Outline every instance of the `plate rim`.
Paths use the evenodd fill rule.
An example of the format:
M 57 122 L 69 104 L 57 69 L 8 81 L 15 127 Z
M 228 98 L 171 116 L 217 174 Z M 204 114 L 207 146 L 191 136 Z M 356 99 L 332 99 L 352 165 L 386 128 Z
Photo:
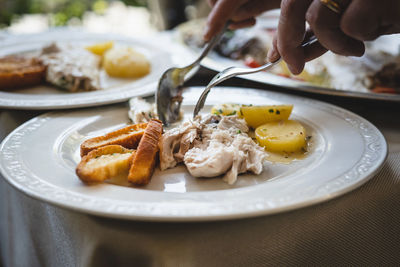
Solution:
M 356 118 L 359 122 L 349 121 L 349 123 L 356 123 L 367 125 L 369 130 L 374 132 L 377 136 L 375 136 L 378 140 L 382 152 L 369 170 L 368 174 L 354 183 L 350 186 L 346 186 L 328 195 L 322 196 L 295 204 L 289 205 L 285 207 L 279 207 L 275 209 L 248 211 L 244 213 L 237 213 L 217 215 L 209 214 L 205 217 L 203 213 L 197 216 L 190 215 L 190 217 L 180 216 L 155 216 L 154 214 L 145 216 L 141 215 L 135 215 L 124 213 L 116 213 L 111 210 L 105 211 L 100 211 L 72 205 L 68 205 L 64 202 L 54 199 L 50 199 L 39 194 L 30 188 L 25 188 L 14 179 L 9 177 L 4 165 L 4 153 L 0 153 L 0 172 L 5 180 L 14 187 L 26 195 L 53 205 L 87 214 L 97 215 L 97 216 L 131 220 L 146 221 L 178 222 L 201 221 L 209 221 L 226 220 L 255 217 L 280 213 L 324 202 L 332 199 L 352 191 L 368 181 L 382 168 L 388 154 L 387 143 L 383 135 L 377 127 L 362 117 L 352 112 L 340 107 L 320 101 L 303 97 L 295 96 L 294 98 L 316 105 L 321 105 L 327 108 L 332 108 L 344 114 L 349 114 L 353 119 Z M 17 134 L 23 129 L 36 123 L 39 128 L 38 120 L 43 122 L 51 119 L 50 117 L 59 112 L 47 112 L 24 123 L 7 136 L 0 145 L 0 151 L 4 151 L 4 148 L 11 138 Z M 267 95 L 279 96 L 279 95 L 293 98 L 293 96 L 280 93 L 263 91 Z M 244 90 L 241 87 L 220 87 L 220 89 L 235 89 Z M 262 91 L 258 89 L 251 89 L 249 90 Z M 70 192 L 73 196 L 78 193 Z M 356 164 L 351 167 L 354 168 Z

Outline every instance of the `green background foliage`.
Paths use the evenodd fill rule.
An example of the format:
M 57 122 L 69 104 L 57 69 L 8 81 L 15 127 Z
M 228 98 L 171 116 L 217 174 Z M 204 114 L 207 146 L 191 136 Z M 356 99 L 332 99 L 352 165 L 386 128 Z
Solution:
M 81 18 L 86 11 L 93 11 L 100 14 L 104 12 L 111 0 L 100 0 L 0 0 L 0 27 L 4 27 L 11 24 L 10 23 L 15 19 L 24 14 L 48 14 L 50 17 L 50 23 L 54 26 L 60 26 L 64 25 L 72 18 Z M 146 6 L 146 0 L 122 0 L 125 4 L 135 6 Z

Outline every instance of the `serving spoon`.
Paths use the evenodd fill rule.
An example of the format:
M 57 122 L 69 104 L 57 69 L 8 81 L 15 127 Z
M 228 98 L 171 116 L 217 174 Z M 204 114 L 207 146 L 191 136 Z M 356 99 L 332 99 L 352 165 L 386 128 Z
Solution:
M 183 85 L 187 78 L 193 76 L 195 72 L 199 69 L 200 63 L 204 57 L 206 57 L 210 50 L 217 44 L 229 25 L 227 22 L 222 31 L 211 39 L 211 40 L 206 46 L 198 58 L 188 66 L 180 68 L 174 67 L 167 70 L 160 78 L 156 94 L 156 99 L 157 111 L 159 118 L 166 126 L 178 120 L 180 113 L 180 109 L 182 98 Z

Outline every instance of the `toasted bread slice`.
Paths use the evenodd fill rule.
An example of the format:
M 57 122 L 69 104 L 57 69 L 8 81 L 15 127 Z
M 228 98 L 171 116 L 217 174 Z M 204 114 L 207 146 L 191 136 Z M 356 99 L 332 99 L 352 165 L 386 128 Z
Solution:
M 147 184 L 150 180 L 157 160 L 157 154 L 159 150 L 158 144 L 162 134 L 163 129 L 161 121 L 157 120 L 152 120 L 148 122 L 148 125 L 139 144 L 136 152 L 132 159 L 131 165 L 128 177 L 128 181 L 134 184 L 139 185 L 143 185 Z
M 45 81 L 44 80 L 46 68 L 40 61 L 34 58 L 27 58 L 16 56 L 8 56 L 0 59 L 0 89 L 6 90 L 24 87 L 38 85 Z
M 100 147 L 108 145 L 120 145 L 126 148 L 131 149 L 135 149 L 138 145 L 147 126 L 147 123 L 138 124 L 130 125 L 121 129 L 111 132 L 105 135 L 89 139 L 83 142 L 80 147 L 80 152 L 81 158 L 87 154 L 91 151 Z
M 118 145 L 110 145 L 101 147 L 92 151 L 82 158 L 81 162 L 77 165 L 76 172 L 77 176 L 85 183 L 97 183 L 114 177 L 118 175 L 128 175 L 131 160 L 131 157 L 135 154 L 135 150 L 130 150 Z

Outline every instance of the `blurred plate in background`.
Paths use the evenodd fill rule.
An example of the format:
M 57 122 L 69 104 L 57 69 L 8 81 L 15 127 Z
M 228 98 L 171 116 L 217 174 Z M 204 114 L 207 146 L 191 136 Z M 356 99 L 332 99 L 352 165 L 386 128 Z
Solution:
M 322 94 L 400 102 L 400 58 L 399 54 L 400 40 L 400 35 L 382 36 L 376 41 L 366 43 L 366 54 L 360 58 L 339 56 L 329 52 L 319 58 L 307 63 L 304 72 L 298 76 L 292 75 L 287 68 L 286 64 L 282 63 L 271 70 L 254 74 L 238 76 L 242 78 L 266 84 L 297 90 Z M 227 32 L 214 52 L 204 59 L 201 64 L 205 67 L 219 72 L 231 66 L 243 66 L 257 67 L 265 63 L 267 52 L 272 43 L 273 34 L 276 28 L 279 11 L 275 10 L 263 14 L 257 18 L 257 23 L 254 27 Z M 177 27 L 176 32 L 176 39 L 194 51 L 198 51 L 203 44 L 202 34 L 205 23 L 204 18 L 187 22 Z M 383 68 L 391 64 L 393 65 L 384 72 Z
M 151 64 L 151 72 L 145 77 L 138 79 L 118 79 L 110 77 L 102 70 L 100 79 L 103 89 L 96 91 L 71 93 L 64 90 L 58 89 L 50 85 L 43 85 L 30 88 L 19 89 L 7 91 L 0 91 L 0 107 L 14 109 L 36 109 L 40 110 L 53 109 L 75 108 L 93 106 L 122 102 L 136 96 L 146 96 L 154 94 L 159 79 L 164 71 L 173 66 L 183 66 L 193 61 L 193 54 L 185 48 L 177 44 L 173 44 L 167 41 L 161 35 L 150 38 L 134 39 L 118 35 L 85 33 L 81 31 L 64 29 L 51 31 L 41 34 L 16 36 L 8 38 L 0 44 L 0 57 L 15 54 L 25 54 L 39 51 L 44 47 L 54 42 L 80 46 L 84 46 L 95 43 L 107 41 L 114 41 L 116 46 L 129 46 L 142 53 L 148 58 Z

